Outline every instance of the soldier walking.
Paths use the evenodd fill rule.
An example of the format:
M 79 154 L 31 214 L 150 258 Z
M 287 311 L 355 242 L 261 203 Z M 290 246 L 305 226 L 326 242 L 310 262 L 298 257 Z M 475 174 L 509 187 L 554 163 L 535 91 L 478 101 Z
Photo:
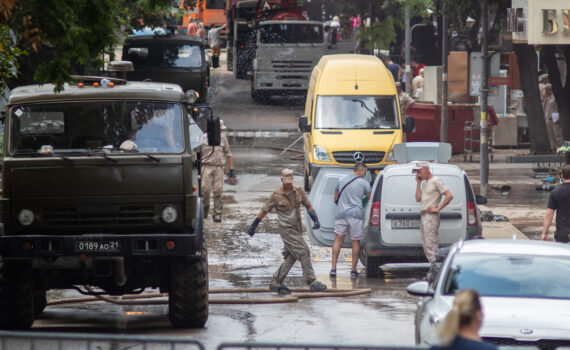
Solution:
M 202 156 L 201 160 L 202 168 L 202 185 L 204 209 L 204 217 L 207 218 L 210 205 L 210 193 L 213 189 L 214 199 L 213 197 L 214 207 L 212 216 L 214 222 L 221 222 L 222 208 L 223 178 L 226 159 L 229 166 L 229 171 L 228 175 L 231 179 L 234 175 L 234 170 L 231 151 L 226 137 L 223 132 L 228 129 L 220 119 L 221 141 L 219 146 L 212 146 L 208 145 L 207 135 L 203 134 L 201 148 Z
M 313 229 L 318 229 L 320 225 L 318 218 L 306 194 L 301 187 L 293 187 L 293 171 L 290 169 L 284 169 L 281 174 L 282 185 L 273 192 L 269 199 L 262 208 L 251 225 L 248 234 L 253 237 L 256 228 L 261 221 L 271 210 L 275 208 L 278 216 L 279 227 L 279 231 L 284 244 L 283 256 L 285 260 L 275 272 L 270 284 L 270 290 L 282 294 L 288 294 L 292 292 L 283 283 L 289 271 L 297 260 L 301 262 L 304 279 L 309 286 L 311 292 L 318 292 L 326 289 L 326 285 L 318 281 L 315 276 L 311 261 L 310 251 L 302 235 L 302 229 L 300 205 L 305 206 L 314 224 Z

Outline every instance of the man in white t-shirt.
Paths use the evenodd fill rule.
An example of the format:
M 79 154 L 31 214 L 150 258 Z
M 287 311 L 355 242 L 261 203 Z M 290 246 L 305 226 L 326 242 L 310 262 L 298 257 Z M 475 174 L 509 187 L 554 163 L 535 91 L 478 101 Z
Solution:
M 433 265 L 435 261 L 435 251 L 439 248 L 438 233 L 440 218 L 439 212 L 453 199 L 453 195 L 440 179 L 431 174 L 428 163 L 424 162 L 417 162 L 413 171 L 416 172 L 416 178 L 417 186 L 415 194 L 415 198 L 417 202 L 421 202 L 421 212 L 420 231 L 422 239 L 424 252 L 428 261 Z M 442 203 L 442 196 L 446 196 Z

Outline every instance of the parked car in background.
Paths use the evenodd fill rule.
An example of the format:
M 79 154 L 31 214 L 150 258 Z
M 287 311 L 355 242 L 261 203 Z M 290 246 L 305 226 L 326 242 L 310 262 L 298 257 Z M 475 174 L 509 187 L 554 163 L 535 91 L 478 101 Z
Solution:
M 455 293 L 465 288 L 474 289 L 480 294 L 483 312 L 483 324 L 479 333 L 484 340 L 500 346 L 532 346 L 542 349 L 553 349 L 570 346 L 570 264 L 570 246 L 560 243 L 525 240 L 493 240 L 462 241 L 452 246 L 433 285 L 426 281 L 420 281 L 410 284 L 407 289 L 408 293 L 422 298 L 419 302 L 415 317 L 415 340 L 417 344 L 428 345 L 437 343 L 436 329 L 439 324 L 444 318 L 451 308 Z
M 361 262 L 366 268 L 366 276 L 374 277 L 381 273 L 380 265 L 392 262 L 409 262 L 426 261 L 419 228 L 421 206 L 415 199 L 416 182 L 415 175 L 412 171 L 418 161 L 430 161 L 430 171 L 442 180 L 450 190 L 454 197 L 441 213 L 439 240 L 441 247 L 448 246 L 460 240 L 480 238 L 482 234 L 480 214 L 477 204 L 485 204 L 486 198 L 474 194 L 467 173 L 457 166 L 447 163 L 451 156 L 451 145 L 446 143 L 416 142 L 394 145 L 393 156 L 397 163 L 386 166 L 373 180 L 371 197 L 365 208 L 364 229 L 364 238 L 361 242 Z M 308 223 L 309 236 L 314 244 L 330 247 L 334 241 L 334 218 L 336 207 L 333 200 L 335 186 L 338 179 L 352 172 L 352 168 L 323 168 L 319 173 L 310 194 L 310 199 L 320 219 L 321 226 L 319 230 L 313 230 Z M 342 247 L 351 248 L 350 239 L 347 235 Z

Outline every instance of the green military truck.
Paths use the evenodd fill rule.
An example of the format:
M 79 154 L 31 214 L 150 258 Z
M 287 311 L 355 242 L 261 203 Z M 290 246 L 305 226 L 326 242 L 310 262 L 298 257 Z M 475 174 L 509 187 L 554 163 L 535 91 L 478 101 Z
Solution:
M 113 78 L 79 77 L 76 84 L 66 84 L 62 92 L 54 93 L 54 85 L 18 87 L 11 92 L 5 116 L 4 156 L 2 170 L 2 193 L 0 197 L 0 329 L 24 329 L 29 327 L 46 306 L 46 291 L 52 289 L 76 289 L 83 293 L 117 295 L 140 292 L 146 288 L 156 288 L 169 295 L 169 317 L 173 325 L 179 327 L 203 327 L 208 317 L 208 277 L 207 254 L 203 231 L 203 217 L 198 175 L 199 162 L 194 152 L 195 142 L 201 132 L 188 116 L 197 95 L 192 91 L 184 93 L 178 85 L 162 83 L 132 82 Z

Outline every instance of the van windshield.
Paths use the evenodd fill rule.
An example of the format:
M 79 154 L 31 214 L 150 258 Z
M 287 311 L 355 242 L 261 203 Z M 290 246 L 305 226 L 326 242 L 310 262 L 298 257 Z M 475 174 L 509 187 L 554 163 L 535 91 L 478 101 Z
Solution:
M 397 110 L 396 96 L 362 96 L 352 95 L 350 96 L 318 96 L 317 100 L 315 122 L 315 128 L 320 129 L 398 129 L 400 125 Z

